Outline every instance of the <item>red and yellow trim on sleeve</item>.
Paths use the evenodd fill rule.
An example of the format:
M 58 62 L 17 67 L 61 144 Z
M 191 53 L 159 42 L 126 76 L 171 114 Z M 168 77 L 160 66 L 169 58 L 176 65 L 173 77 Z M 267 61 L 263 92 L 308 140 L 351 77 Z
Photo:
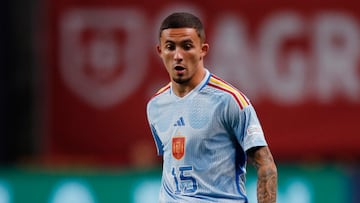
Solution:
M 209 85 L 213 87 L 224 91 L 232 95 L 235 99 L 238 104 L 239 104 L 241 110 L 247 106 L 251 104 L 244 94 L 234 87 L 228 83 L 218 77 L 214 75 L 211 75 L 208 85 Z
M 171 84 L 171 82 L 168 83 L 168 84 L 158 90 L 153 97 L 154 97 L 164 92 L 168 89 L 170 88 Z

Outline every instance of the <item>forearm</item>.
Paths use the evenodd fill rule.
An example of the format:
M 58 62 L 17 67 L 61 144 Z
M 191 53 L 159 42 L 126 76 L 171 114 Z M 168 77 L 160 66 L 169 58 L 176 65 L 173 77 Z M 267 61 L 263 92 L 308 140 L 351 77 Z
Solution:
M 277 170 L 275 164 L 274 165 L 273 162 L 268 164 L 260 166 L 257 171 L 258 178 L 257 187 L 257 195 L 258 203 L 274 203 L 276 202 L 277 188 Z
M 257 170 L 258 181 L 257 182 L 257 195 L 258 203 L 275 203 L 277 194 L 277 169 L 271 153 L 268 147 L 258 147 L 252 149 L 248 152 L 249 158 Z

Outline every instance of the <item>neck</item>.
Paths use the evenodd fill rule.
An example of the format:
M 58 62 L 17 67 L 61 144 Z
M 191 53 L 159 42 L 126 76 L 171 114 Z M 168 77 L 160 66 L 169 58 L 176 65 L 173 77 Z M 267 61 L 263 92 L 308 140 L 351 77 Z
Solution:
M 206 73 L 205 69 L 201 69 L 197 75 L 189 81 L 185 83 L 180 84 L 173 81 L 172 82 L 172 87 L 173 91 L 177 96 L 182 97 L 186 96 L 189 92 L 190 92 L 202 81 L 206 74 Z

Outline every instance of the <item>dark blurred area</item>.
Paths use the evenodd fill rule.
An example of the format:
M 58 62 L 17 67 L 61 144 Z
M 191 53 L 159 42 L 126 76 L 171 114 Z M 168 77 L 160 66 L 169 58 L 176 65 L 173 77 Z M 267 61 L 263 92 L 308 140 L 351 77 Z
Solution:
M 33 45 L 34 33 L 34 26 L 36 1 L 16 1 L 5 0 L 0 2 L 1 14 L 0 50 L 1 74 L 1 87 L 0 106 L 1 114 L 0 155 L 0 159 L 1 165 L 6 165 L 15 164 L 24 158 L 36 155 L 36 143 L 37 138 L 34 134 L 35 127 L 37 123 L 33 121 L 37 115 L 36 106 L 34 102 L 36 93 L 35 89 L 38 84 L 36 79 L 40 79 L 36 75 L 37 71 L 35 64 L 35 49 Z

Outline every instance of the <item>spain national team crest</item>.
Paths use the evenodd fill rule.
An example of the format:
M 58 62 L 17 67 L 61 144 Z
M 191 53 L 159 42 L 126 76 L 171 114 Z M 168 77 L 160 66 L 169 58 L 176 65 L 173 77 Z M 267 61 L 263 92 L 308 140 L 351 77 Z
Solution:
M 174 158 L 178 160 L 182 159 L 184 155 L 185 151 L 185 137 L 173 137 L 172 140 L 172 153 Z

